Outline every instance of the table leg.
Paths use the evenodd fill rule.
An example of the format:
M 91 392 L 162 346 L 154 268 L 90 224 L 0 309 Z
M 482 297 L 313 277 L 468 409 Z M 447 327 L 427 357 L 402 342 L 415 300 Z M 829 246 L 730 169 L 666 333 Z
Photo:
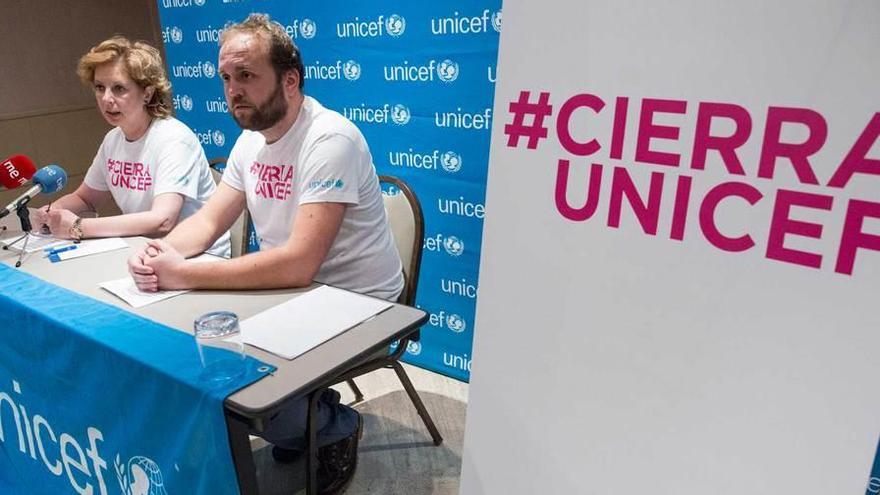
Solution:
M 322 391 L 320 389 L 309 394 L 309 402 L 307 422 L 307 459 L 306 457 L 307 482 L 306 493 L 309 495 L 316 495 L 318 492 L 317 477 L 317 443 L 316 438 L 317 432 L 316 417 L 317 403 Z
M 256 468 L 250 446 L 249 433 L 249 427 L 245 422 L 234 415 L 227 412 L 226 417 L 228 436 L 234 465 L 238 479 L 240 493 L 243 495 L 259 495 L 259 489 L 256 474 Z

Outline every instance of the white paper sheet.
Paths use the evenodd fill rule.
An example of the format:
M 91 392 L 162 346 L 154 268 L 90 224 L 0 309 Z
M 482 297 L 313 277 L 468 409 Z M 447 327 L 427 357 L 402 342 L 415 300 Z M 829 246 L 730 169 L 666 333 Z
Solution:
M 25 253 L 30 254 L 34 252 L 72 242 L 68 240 L 59 239 L 49 236 L 29 233 Z M 18 234 L 0 240 L 0 244 L 6 246 L 10 249 L 20 251 L 24 244 L 24 238 L 16 242 L 13 242 L 22 235 Z
M 392 306 L 389 302 L 364 296 L 347 291 L 327 286 L 323 286 L 258 314 L 241 322 L 242 335 L 245 342 L 287 359 L 291 360 Z
M 56 262 L 116 250 L 129 247 L 128 243 L 123 239 L 118 237 L 100 239 L 86 240 L 77 245 L 75 249 L 64 251 L 55 255 L 50 256 L 50 261 Z
M 133 279 L 129 276 L 120 279 L 104 282 L 99 284 L 99 286 L 115 295 L 133 307 L 138 308 L 173 297 L 189 292 L 191 290 L 166 290 L 154 292 L 144 292 L 137 289 Z M 197 257 L 192 258 L 188 261 L 203 262 L 217 261 L 221 259 L 215 256 L 207 254 L 203 254 Z
M 131 276 L 125 278 L 101 283 L 99 286 L 120 298 L 133 307 L 138 308 L 188 292 L 190 290 L 156 291 L 158 292 L 145 292 L 138 290 Z

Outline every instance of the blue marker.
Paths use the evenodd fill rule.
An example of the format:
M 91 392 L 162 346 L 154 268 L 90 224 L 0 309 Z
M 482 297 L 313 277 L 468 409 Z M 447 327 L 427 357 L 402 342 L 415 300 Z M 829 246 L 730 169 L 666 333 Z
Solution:
M 49 250 L 46 256 L 51 260 L 49 261 L 55 262 L 60 261 L 58 254 L 68 251 L 73 250 L 78 248 L 78 245 L 70 245 L 50 250 Z

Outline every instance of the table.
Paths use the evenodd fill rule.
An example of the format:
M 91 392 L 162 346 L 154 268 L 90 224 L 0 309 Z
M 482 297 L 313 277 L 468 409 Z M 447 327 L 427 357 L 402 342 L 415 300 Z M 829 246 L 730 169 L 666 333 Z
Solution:
M 252 346 L 246 345 L 246 352 L 255 358 L 277 367 L 276 372 L 229 396 L 224 403 L 231 450 L 242 494 L 259 494 L 256 473 L 248 436 L 250 429 L 261 431 L 268 420 L 289 401 L 310 395 L 314 406 L 315 391 L 331 383 L 336 376 L 397 340 L 417 330 L 428 317 L 424 311 L 395 303 L 392 307 L 293 360 L 289 361 Z M 51 264 L 39 252 L 26 256 L 20 269 L 45 281 L 110 304 L 187 333 L 192 333 L 192 321 L 198 315 L 217 310 L 231 310 L 244 319 L 315 288 L 318 284 L 302 289 L 243 291 L 195 291 L 137 309 L 131 307 L 97 285 L 102 282 L 121 278 L 127 274 L 126 261 L 137 248 L 145 244 L 145 238 L 127 238 L 131 248 Z M 315 449 L 312 443 L 307 464 L 310 470 L 308 492 L 317 492 L 314 477 Z M 6 217 L 0 224 L 10 228 L 3 236 L 14 234 L 19 230 L 16 217 Z M 13 266 L 18 252 L 1 250 L 0 261 Z M 309 436 L 314 439 L 314 427 Z

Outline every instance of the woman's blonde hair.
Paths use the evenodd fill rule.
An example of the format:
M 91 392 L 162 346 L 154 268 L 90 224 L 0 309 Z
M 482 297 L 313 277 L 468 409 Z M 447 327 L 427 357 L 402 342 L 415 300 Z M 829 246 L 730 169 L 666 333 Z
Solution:
M 154 90 L 151 98 L 145 105 L 147 112 L 153 117 L 165 118 L 171 115 L 171 85 L 168 79 L 159 51 L 151 45 L 141 41 L 133 42 L 122 36 L 114 36 L 91 48 L 88 52 L 80 58 L 77 69 L 77 74 L 84 85 L 91 86 L 94 81 L 95 69 L 100 65 L 121 60 L 129 77 L 143 89 L 153 86 Z

